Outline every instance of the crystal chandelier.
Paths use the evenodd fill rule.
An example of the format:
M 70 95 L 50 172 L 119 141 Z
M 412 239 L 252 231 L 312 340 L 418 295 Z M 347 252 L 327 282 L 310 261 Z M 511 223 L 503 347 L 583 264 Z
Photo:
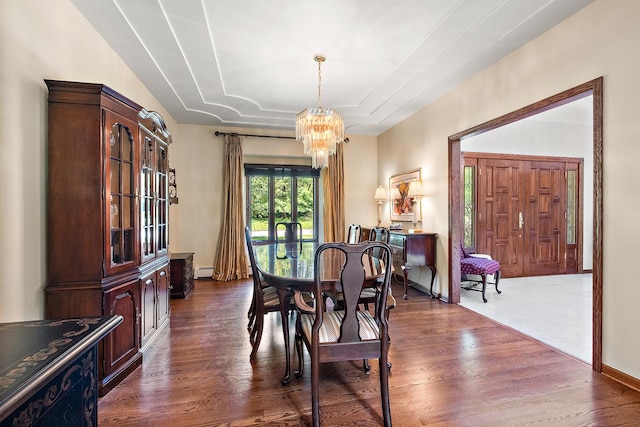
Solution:
M 318 107 L 310 107 L 297 114 L 296 119 L 296 138 L 304 143 L 304 154 L 312 157 L 312 168 L 322 168 L 328 166 L 328 156 L 336 153 L 336 145 L 344 140 L 344 122 L 341 114 L 334 110 L 323 108 L 321 102 L 321 63 L 325 61 L 325 57 L 321 55 L 317 55 L 313 58 L 318 64 Z

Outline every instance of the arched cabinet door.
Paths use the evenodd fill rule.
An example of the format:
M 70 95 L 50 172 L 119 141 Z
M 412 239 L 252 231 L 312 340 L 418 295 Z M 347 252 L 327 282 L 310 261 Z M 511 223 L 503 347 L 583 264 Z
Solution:
M 138 264 L 138 233 L 135 232 L 137 219 L 138 185 L 136 178 L 136 169 L 138 153 L 137 144 L 137 123 L 108 110 L 104 110 L 104 115 L 106 139 L 105 174 L 105 216 L 106 222 L 105 233 L 105 265 L 107 275 L 112 275 Z
M 139 344 L 140 338 L 139 327 L 141 312 L 138 281 L 134 280 L 115 287 L 104 292 L 104 299 L 105 315 L 119 315 L 123 316 L 123 322 L 114 329 L 102 342 L 104 362 L 99 368 L 100 374 L 100 395 L 104 394 L 115 384 L 109 384 L 112 379 L 124 373 L 130 366 L 134 367 L 141 363 L 142 353 L 139 352 Z

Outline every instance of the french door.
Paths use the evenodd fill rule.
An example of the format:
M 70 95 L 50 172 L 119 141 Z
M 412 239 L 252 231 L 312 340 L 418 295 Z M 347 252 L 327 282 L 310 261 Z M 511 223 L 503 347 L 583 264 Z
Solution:
M 465 179 L 475 179 L 475 209 L 471 210 L 473 217 L 474 249 L 479 253 L 487 253 L 500 262 L 502 277 L 515 277 L 570 273 L 577 272 L 580 247 L 578 243 L 579 229 L 579 171 L 580 159 L 552 158 L 537 158 L 529 156 L 512 156 L 465 153 Z M 473 246 L 468 243 L 471 239 L 465 238 L 465 246 Z M 470 175 L 466 168 L 474 169 L 475 173 Z M 466 218 L 469 211 L 468 207 L 465 211 Z M 465 234 L 469 227 L 465 226 Z
M 302 227 L 303 241 L 318 241 L 318 193 L 319 171 L 310 167 L 302 166 L 284 166 L 245 164 L 246 186 L 246 222 L 251 231 L 252 238 L 257 244 L 264 243 L 271 243 L 276 241 L 276 225 L 281 222 L 299 222 Z

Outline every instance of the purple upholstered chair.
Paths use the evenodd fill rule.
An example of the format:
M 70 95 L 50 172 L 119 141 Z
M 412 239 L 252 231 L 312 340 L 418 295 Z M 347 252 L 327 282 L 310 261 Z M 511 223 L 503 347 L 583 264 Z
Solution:
M 461 280 L 473 283 L 468 287 L 462 287 L 463 289 L 472 290 L 478 290 L 473 287 L 482 282 L 482 298 L 485 303 L 487 302 L 485 295 L 487 280 L 487 276 L 493 275 L 495 279 L 495 286 L 497 294 L 502 292 L 498 289 L 498 284 L 500 277 L 500 264 L 489 256 L 478 254 L 469 254 L 461 244 L 460 248 Z

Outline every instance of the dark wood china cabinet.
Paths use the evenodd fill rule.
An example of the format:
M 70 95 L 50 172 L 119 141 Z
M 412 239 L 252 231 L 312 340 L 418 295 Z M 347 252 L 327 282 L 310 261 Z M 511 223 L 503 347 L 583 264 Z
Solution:
M 168 201 L 167 196 L 168 148 L 172 138 L 159 114 L 147 111 L 136 103 L 104 85 L 100 84 L 46 80 L 49 92 L 47 247 L 48 267 L 45 314 L 48 319 L 114 315 L 122 315 L 123 321 L 99 344 L 99 392 L 102 396 L 141 363 L 144 349 L 169 319 Z

